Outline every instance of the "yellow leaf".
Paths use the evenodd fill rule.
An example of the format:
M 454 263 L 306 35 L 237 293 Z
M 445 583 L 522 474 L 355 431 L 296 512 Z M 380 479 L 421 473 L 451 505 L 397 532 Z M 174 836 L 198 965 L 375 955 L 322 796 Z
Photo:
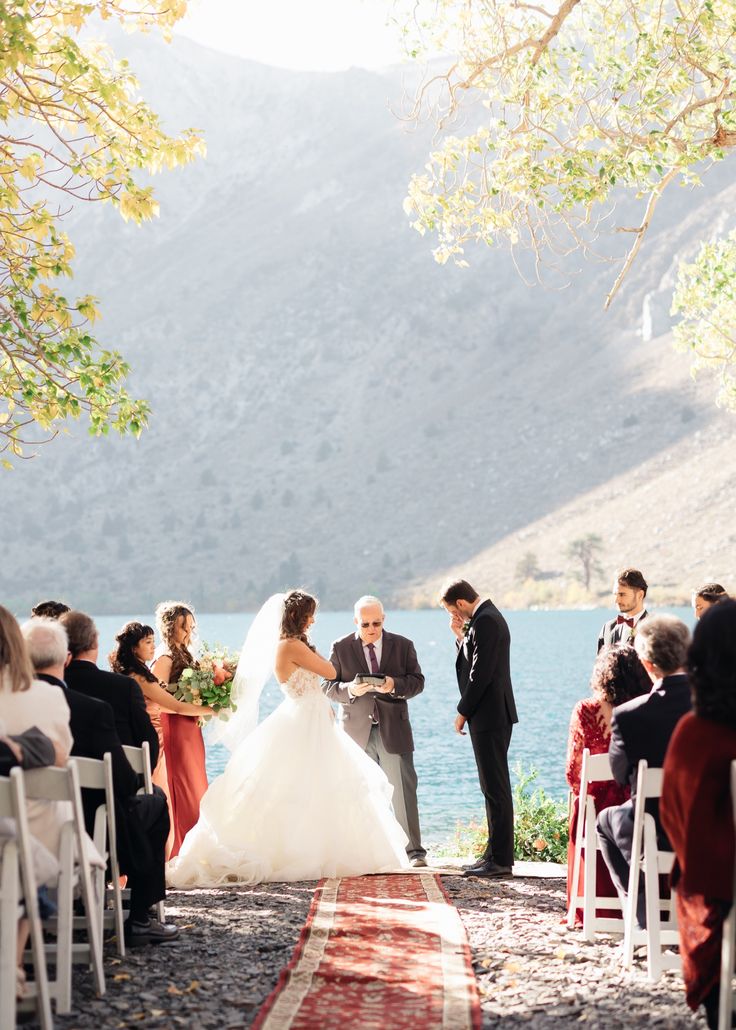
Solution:
M 127 981 L 131 979 L 131 974 L 125 973 L 118 973 L 113 976 L 113 981 Z

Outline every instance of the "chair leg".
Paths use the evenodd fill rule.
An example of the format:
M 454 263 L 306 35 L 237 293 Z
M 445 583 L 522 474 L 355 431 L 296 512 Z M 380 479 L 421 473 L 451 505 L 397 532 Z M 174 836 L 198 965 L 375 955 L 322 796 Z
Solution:
M 718 1030 L 730 1030 L 732 1023 L 733 993 L 734 954 L 736 942 L 736 914 L 733 904 L 723 925 L 723 939 L 721 955 L 721 966 L 718 1023 Z
M 595 811 L 593 801 L 589 796 L 585 810 L 584 845 L 585 858 L 584 873 L 583 931 L 583 938 L 587 941 L 595 941 L 595 922 L 596 912 L 595 908 L 596 888 L 596 838 Z
M 17 851 L 15 841 L 7 841 L 0 857 L 0 1030 L 14 1030 L 16 1003 L 15 999 L 16 983 L 16 936 L 20 895 L 18 877 L 19 871 Z
M 57 926 L 55 986 L 56 1011 L 60 1014 L 68 1014 L 71 1010 L 72 950 L 74 873 L 73 839 L 70 831 L 72 826 L 68 824 L 63 828 L 60 849 L 60 872 L 57 890 L 57 905 L 58 909 Z
M 660 978 L 663 969 L 661 937 L 661 923 L 656 831 L 652 816 L 646 816 L 644 830 L 644 848 L 645 896 L 647 923 L 646 934 L 648 975 L 650 982 L 656 983 Z

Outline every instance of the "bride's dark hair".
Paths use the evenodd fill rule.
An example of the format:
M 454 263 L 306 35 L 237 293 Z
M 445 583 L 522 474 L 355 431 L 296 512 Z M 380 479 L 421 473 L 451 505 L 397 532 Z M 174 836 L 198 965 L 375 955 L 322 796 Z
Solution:
M 315 649 L 306 636 L 307 620 L 315 613 L 317 606 L 317 599 L 305 592 L 298 590 L 292 590 L 287 593 L 284 600 L 284 612 L 281 623 L 280 638 L 298 638 L 313 650 Z
M 157 683 L 156 678 L 147 666 L 134 653 L 135 646 L 146 637 L 154 636 L 154 629 L 150 626 L 133 621 L 126 624 L 116 636 L 117 647 L 109 656 L 109 663 L 113 672 L 126 675 L 137 674 L 149 682 Z

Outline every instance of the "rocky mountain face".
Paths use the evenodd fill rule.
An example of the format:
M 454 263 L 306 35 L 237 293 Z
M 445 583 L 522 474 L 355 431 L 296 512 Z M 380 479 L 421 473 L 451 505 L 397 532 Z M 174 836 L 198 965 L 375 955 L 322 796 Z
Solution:
M 226 57 L 180 39 L 168 48 L 148 38 L 120 42 L 141 79 L 142 91 L 172 130 L 194 124 L 207 134 L 208 159 L 155 181 L 162 217 L 143 229 L 127 226 L 108 208 L 76 211 L 68 227 L 78 251 L 76 289 L 99 296 L 104 315 L 97 337 L 121 349 L 134 366 L 133 388 L 154 407 L 150 428 L 140 440 L 89 440 L 81 425 L 0 480 L 5 546 L 0 571 L 0 594 L 19 611 L 46 594 L 101 612 L 147 611 L 162 597 L 183 596 L 203 610 L 238 610 L 256 605 L 272 590 L 299 583 L 317 592 L 327 607 L 345 606 L 363 592 L 376 592 L 392 603 L 428 603 L 441 576 L 460 568 L 507 602 L 571 603 L 572 567 L 564 554 L 571 539 L 592 532 L 602 536 L 605 574 L 620 563 L 639 562 L 668 599 L 710 574 L 736 585 L 733 519 L 736 419 L 714 408 L 710 384 L 690 381 L 687 359 L 671 350 L 667 297 L 676 256 L 691 253 L 699 235 L 732 223 L 736 197 L 732 160 L 713 170 L 702 189 L 675 192 L 664 201 L 631 279 L 607 315 L 601 303 L 616 273 L 608 263 L 586 263 L 565 290 L 531 289 L 519 277 L 507 252 L 476 248 L 466 270 L 434 264 L 430 242 L 410 230 L 401 206 L 410 173 L 422 166 L 432 138 L 427 126 L 412 131 L 394 114 L 402 95 L 401 72 L 292 73 Z M 526 551 L 538 554 L 543 586 L 521 589 L 515 566 Z

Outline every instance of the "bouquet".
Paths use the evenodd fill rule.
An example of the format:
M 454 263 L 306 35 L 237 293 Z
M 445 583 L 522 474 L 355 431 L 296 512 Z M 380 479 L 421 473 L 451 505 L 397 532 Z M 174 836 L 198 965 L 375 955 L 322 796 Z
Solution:
M 209 648 L 207 644 L 203 644 L 203 650 L 197 666 L 184 669 L 178 682 L 173 685 L 172 694 L 176 699 L 199 706 L 209 706 L 217 717 L 226 720 L 237 709 L 231 698 L 234 676 L 238 661 L 238 655 L 222 647 Z M 201 721 L 207 722 L 212 716 L 206 714 Z

